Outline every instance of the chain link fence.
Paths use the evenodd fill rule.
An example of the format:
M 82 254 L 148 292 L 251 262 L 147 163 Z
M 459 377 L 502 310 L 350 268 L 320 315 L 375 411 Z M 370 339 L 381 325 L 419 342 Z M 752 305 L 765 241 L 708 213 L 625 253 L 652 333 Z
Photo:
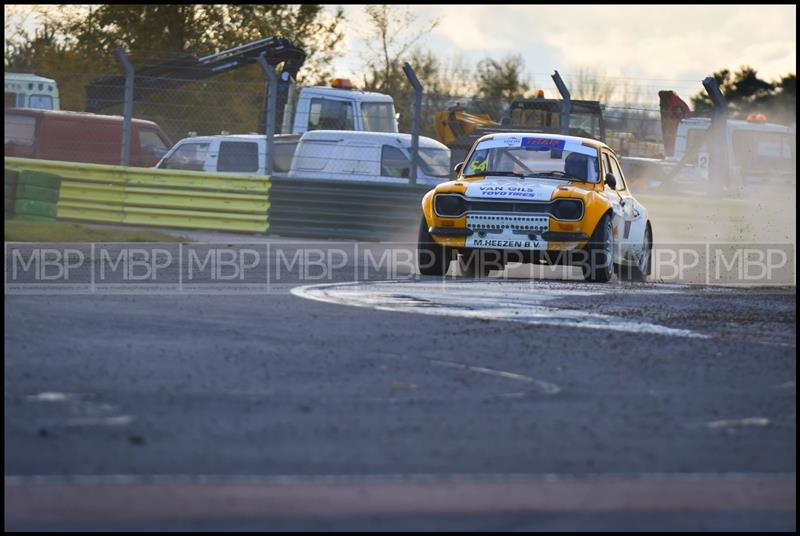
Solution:
M 302 177 L 408 183 L 412 176 L 412 140 L 409 134 L 412 128 L 414 92 L 409 89 L 384 96 L 343 89 L 292 86 L 287 99 L 280 101 L 270 163 L 264 131 L 268 85 L 257 64 L 201 80 L 189 67 L 167 77 L 154 73 L 134 78 L 133 119 L 151 121 L 156 125 L 134 123 L 130 165 L 155 166 L 171 147 L 188 137 L 212 136 L 216 138 L 183 143 L 160 165 L 166 168 L 249 173 L 266 173 Z M 452 176 L 453 162 L 461 160 L 481 128 L 527 127 L 559 132 L 557 104 L 548 112 L 531 109 L 511 109 L 512 99 L 423 93 L 420 114 L 417 183 L 434 184 Z M 649 100 L 635 103 L 599 102 L 598 113 L 583 113 L 575 100 L 569 126 L 578 133 L 605 140 L 623 158 L 665 159 L 658 95 Z M 62 109 L 121 116 L 123 112 L 123 91 L 118 76 L 99 73 L 49 72 L 49 76 L 60 84 Z M 96 135 L 79 139 L 66 136 L 59 141 L 60 159 L 119 164 L 121 136 L 97 131 Z M 23 157 L 33 134 L 30 119 L 6 116 L 6 151 Z M 218 135 L 242 135 L 238 138 L 218 139 Z M 374 132 L 368 135 L 351 132 L 360 130 Z M 632 162 L 631 167 L 639 170 L 641 162 Z

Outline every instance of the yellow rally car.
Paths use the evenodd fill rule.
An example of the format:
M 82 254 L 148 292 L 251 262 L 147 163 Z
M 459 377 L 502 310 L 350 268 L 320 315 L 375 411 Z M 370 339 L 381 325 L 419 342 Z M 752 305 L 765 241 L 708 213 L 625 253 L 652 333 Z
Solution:
M 419 270 L 424 275 L 444 275 L 459 253 L 466 272 L 486 276 L 491 269 L 501 269 L 509 262 L 580 265 L 586 281 L 608 282 L 615 270 L 622 279 L 645 280 L 650 273 L 653 235 L 646 209 L 630 194 L 614 150 L 599 141 L 571 136 L 547 134 L 504 133 L 484 136 L 474 144 L 464 163 L 456 165 L 457 179 L 437 186 L 425 195 L 418 244 Z

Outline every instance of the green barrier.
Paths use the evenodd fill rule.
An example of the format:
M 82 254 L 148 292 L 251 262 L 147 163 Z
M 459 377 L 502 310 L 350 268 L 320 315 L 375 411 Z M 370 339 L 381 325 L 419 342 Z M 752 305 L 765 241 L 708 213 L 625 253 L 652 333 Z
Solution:
M 5 162 L 6 168 L 25 170 L 20 174 L 29 177 L 59 177 L 60 189 L 57 199 L 57 210 L 52 214 L 60 219 L 138 225 L 264 233 L 268 228 L 267 214 L 270 207 L 268 195 L 270 188 L 270 177 L 113 166 L 16 158 L 6 157 Z M 43 215 L 44 209 L 27 207 L 27 214 L 35 216 Z M 32 201 L 40 200 L 44 193 L 34 191 L 39 197 Z
M 18 184 L 24 184 L 46 188 L 58 189 L 61 181 L 61 177 L 51 173 L 26 170 L 19 172 Z
M 5 169 L 4 180 L 4 215 L 5 219 L 13 217 L 16 194 L 16 189 L 18 177 L 18 172 L 13 170 Z
M 55 203 L 51 203 L 21 199 L 17 199 L 15 203 L 14 210 L 15 214 L 20 215 L 25 215 L 47 217 L 55 219 L 57 212 L 57 206 Z
M 44 188 L 23 183 L 17 185 L 16 194 L 16 199 L 21 199 L 39 201 L 51 203 L 57 203 L 59 198 L 59 189 Z
M 297 178 L 272 178 L 270 218 L 270 232 L 285 236 L 296 236 L 320 238 L 341 238 L 359 240 L 416 241 L 422 211 L 421 199 L 431 186 L 333 180 L 313 180 Z

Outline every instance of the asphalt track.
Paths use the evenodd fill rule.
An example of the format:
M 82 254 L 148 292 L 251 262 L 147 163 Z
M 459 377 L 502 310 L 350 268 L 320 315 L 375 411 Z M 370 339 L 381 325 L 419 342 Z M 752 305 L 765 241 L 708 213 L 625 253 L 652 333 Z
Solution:
M 5 529 L 154 530 L 796 530 L 796 288 L 750 289 L 651 283 L 597 285 L 558 279 L 442 279 L 376 272 L 364 275 L 358 258 L 330 269 L 323 279 L 288 273 L 267 288 L 193 291 L 142 290 L 93 292 L 7 291 L 5 298 Z

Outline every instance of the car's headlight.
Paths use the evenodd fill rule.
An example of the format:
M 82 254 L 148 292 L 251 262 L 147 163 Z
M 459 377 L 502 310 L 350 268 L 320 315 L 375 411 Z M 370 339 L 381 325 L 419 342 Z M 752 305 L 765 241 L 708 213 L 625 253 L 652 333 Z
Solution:
M 553 206 L 553 216 L 558 219 L 565 220 L 578 220 L 582 218 L 583 214 L 583 205 L 582 201 L 575 199 L 562 199 L 556 201 Z
M 466 203 L 462 196 L 450 194 L 437 194 L 434 199 L 436 215 L 450 217 L 456 217 L 462 215 L 466 210 Z

